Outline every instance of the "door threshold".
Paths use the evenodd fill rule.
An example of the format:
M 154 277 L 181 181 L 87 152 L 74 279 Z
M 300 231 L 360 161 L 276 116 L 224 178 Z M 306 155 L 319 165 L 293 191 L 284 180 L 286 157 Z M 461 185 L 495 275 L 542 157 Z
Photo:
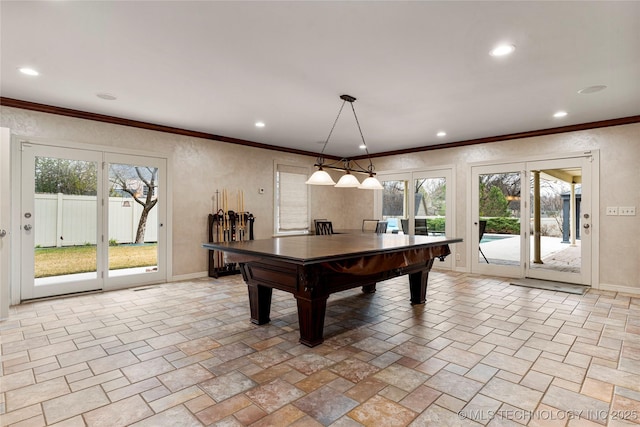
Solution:
M 584 295 L 591 286 L 579 285 L 570 283 L 553 281 L 527 278 L 523 278 L 521 279 L 512 279 L 510 282 L 511 285 L 525 287 L 547 290 L 570 293 L 573 294 Z
M 81 291 L 49 296 L 20 300 L 20 304 L 37 302 L 49 300 L 60 299 L 70 297 L 95 293 L 101 293 L 104 291 L 101 289 L 95 289 L 93 290 Z

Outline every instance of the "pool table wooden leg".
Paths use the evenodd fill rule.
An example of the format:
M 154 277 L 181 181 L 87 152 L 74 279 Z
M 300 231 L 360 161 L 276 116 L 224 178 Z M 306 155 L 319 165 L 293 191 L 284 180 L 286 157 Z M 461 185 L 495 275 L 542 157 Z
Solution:
M 300 343 L 310 347 L 317 346 L 323 342 L 323 331 L 328 295 L 321 296 L 310 298 L 304 295 L 295 295 L 297 302 L 299 326 L 300 328 Z
M 374 281 L 374 283 L 362 286 L 362 292 L 365 293 L 375 293 L 376 291 L 376 284 Z
M 429 272 L 433 264 L 434 259 L 430 259 L 427 263 L 424 269 L 414 273 L 409 274 L 411 305 L 420 304 L 424 304 L 426 301 L 426 293 L 427 289 L 428 279 Z
M 272 295 L 272 288 L 254 284 L 247 283 L 248 288 L 251 322 L 260 325 L 265 324 L 270 322 L 270 310 Z

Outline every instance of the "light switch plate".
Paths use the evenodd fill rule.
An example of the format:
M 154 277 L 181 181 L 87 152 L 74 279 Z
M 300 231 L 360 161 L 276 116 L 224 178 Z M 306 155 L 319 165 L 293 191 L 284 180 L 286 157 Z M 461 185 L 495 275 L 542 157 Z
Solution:
M 607 207 L 606 210 L 606 215 L 609 216 L 618 215 L 618 207 Z

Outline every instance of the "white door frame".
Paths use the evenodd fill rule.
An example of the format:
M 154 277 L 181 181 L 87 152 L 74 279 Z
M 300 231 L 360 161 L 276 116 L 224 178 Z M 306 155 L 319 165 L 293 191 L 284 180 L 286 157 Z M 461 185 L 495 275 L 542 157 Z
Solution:
M 11 173 L 11 153 L 10 146 L 11 136 L 9 128 L 0 128 L 0 231 L 1 235 L 0 240 L 0 320 L 8 317 L 10 302 L 10 274 L 11 244 L 13 229 L 11 223 L 11 205 L 10 201 L 11 191 L 10 183 Z
M 165 265 L 164 277 L 152 283 L 161 283 L 173 280 L 172 261 L 172 186 L 170 177 L 172 176 L 172 156 L 169 152 L 154 151 L 151 156 L 147 151 L 117 147 L 58 140 L 54 141 L 36 137 L 22 137 L 18 135 L 11 135 L 11 164 L 15 166 L 11 170 L 11 208 L 11 224 L 20 224 L 21 197 L 20 193 L 21 183 L 21 152 L 20 147 L 22 142 L 30 142 L 36 144 L 65 148 L 76 148 L 82 150 L 95 150 L 104 152 L 146 157 L 153 157 L 164 159 L 166 167 L 165 178 L 166 199 L 164 223 L 166 244 Z M 21 271 L 22 257 L 12 255 L 10 265 L 10 304 L 15 305 L 21 303 Z M 21 253 L 20 233 L 13 233 L 11 240 L 12 253 Z M 104 290 L 109 290 L 130 287 L 116 281 L 116 283 L 106 284 Z M 137 283 L 131 286 L 137 286 L 145 283 Z

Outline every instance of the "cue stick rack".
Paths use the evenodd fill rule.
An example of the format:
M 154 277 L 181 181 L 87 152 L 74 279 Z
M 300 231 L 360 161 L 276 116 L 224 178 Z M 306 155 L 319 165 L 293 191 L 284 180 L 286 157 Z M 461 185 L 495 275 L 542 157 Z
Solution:
M 248 240 L 254 240 L 254 232 L 253 228 L 255 217 L 249 212 L 245 212 L 244 199 L 244 192 L 240 190 L 237 191 L 235 199 L 235 211 L 230 209 L 229 193 L 225 188 L 221 192 L 216 189 L 215 196 L 216 202 L 215 213 L 208 214 L 208 238 L 210 243 L 228 242 Z M 216 278 L 223 276 L 240 273 L 239 265 L 236 263 L 228 263 L 226 262 L 222 251 L 214 250 L 209 250 L 208 259 L 208 276 Z

